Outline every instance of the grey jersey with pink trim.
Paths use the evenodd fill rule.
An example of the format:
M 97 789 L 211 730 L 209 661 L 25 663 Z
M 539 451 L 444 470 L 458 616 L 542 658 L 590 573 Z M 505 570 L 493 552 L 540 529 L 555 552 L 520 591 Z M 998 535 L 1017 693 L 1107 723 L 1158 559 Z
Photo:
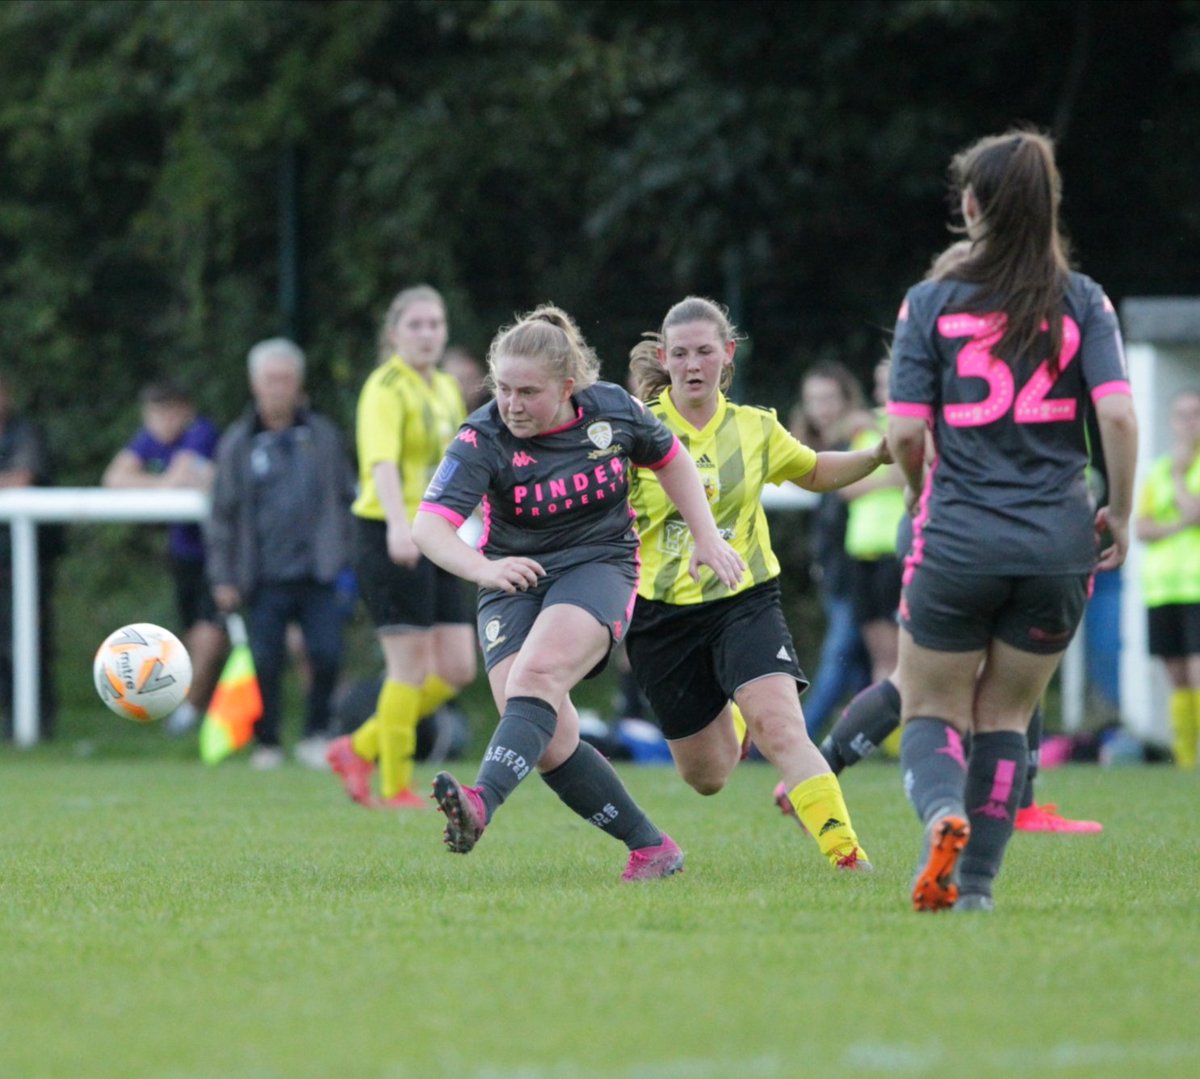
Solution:
M 450 445 L 424 496 L 422 507 L 460 523 L 482 502 L 485 527 L 479 550 L 493 558 L 522 554 L 536 559 L 550 572 L 595 559 L 636 558 L 638 540 L 628 500 L 629 464 L 659 468 L 673 456 L 677 443 L 674 435 L 621 386 L 601 381 L 572 396 L 577 417 L 564 427 L 530 438 L 516 438 L 503 423 L 494 400 L 469 416 Z
M 1044 363 L 1008 362 L 988 352 L 996 337 L 996 315 L 963 313 L 977 293 L 977 286 L 950 280 L 926 281 L 910 289 L 898 315 L 893 348 L 889 413 L 927 418 L 932 424 L 938 459 L 928 471 L 915 521 L 911 560 L 984 574 L 1037 575 L 1091 572 L 1095 563 L 1094 509 L 1084 477 L 1089 458 L 1084 429 L 1094 401 L 1110 392 L 1130 393 L 1116 311 L 1099 286 L 1087 276 L 1072 272 L 1066 292 L 1063 343 L 1057 375 Z

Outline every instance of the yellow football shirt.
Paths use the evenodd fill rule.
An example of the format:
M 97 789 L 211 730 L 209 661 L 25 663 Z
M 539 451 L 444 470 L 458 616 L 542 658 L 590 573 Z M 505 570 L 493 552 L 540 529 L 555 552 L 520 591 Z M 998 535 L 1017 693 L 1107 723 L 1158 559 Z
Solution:
M 715 414 L 702 430 L 696 429 L 676 411 L 667 388 L 647 406 L 679 439 L 696 464 L 721 535 L 740 553 L 748 568 L 739 591 L 777 576 L 781 568 L 771 547 L 767 519 L 760 500 L 763 485 L 803 478 L 815 467 L 817 453 L 797 440 L 777 421 L 775 410 L 732 404 L 721 394 Z M 694 604 L 733 595 L 711 572 L 702 571 L 699 584 L 687 572 L 693 544 L 688 528 L 651 469 L 635 468 L 630 492 L 640 539 L 641 574 L 638 592 L 642 597 L 678 605 Z
M 457 379 L 436 369 L 428 383 L 396 354 L 369 375 L 359 396 L 356 421 L 356 435 L 359 471 L 359 494 L 352 508 L 357 516 L 375 520 L 386 519 L 372 472 L 374 464 L 386 461 L 395 462 L 399 470 L 407 515 L 411 522 L 427 486 L 442 458 L 445 449 L 465 417 L 465 408 Z

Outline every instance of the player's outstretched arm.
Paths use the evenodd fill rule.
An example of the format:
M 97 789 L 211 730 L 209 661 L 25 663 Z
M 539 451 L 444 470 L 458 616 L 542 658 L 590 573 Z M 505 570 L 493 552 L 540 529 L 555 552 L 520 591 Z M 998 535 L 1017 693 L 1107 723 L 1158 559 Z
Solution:
M 495 588 L 507 592 L 522 591 L 534 585 L 544 573 L 543 567 L 533 559 L 518 556 L 492 560 L 461 539 L 453 523 L 436 513 L 419 510 L 412 526 L 412 537 L 423 554 L 441 568 L 485 588 Z
M 864 479 L 881 467 L 892 463 L 893 459 L 886 441 L 881 439 L 874 447 L 855 451 L 822 451 L 817 454 L 815 467 L 803 476 L 793 478 L 793 482 L 808 490 L 819 493 L 840 489 Z

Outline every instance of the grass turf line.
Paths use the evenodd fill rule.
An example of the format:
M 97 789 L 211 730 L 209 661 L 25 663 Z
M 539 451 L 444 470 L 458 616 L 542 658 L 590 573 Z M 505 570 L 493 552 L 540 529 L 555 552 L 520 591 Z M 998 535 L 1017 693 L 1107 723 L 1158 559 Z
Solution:
M 1123 1076 L 1147 1067 L 1160 1076 L 1192 1074 L 1200 1038 L 1185 1017 L 1200 976 L 1193 906 L 1197 857 L 1195 778 L 1164 768 L 1069 768 L 1043 776 L 1038 798 L 1106 822 L 1103 836 L 1015 836 L 992 916 L 912 915 L 906 891 L 920 836 L 893 765 L 867 764 L 845 777 L 846 797 L 876 873 L 836 875 L 771 803 L 772 770 L 743 765 L 720 796 L 702 800 L 667 769 L 624 769 L 628 784 L 649 812 L 688 852 L 687 872 L 676 879 L 638 887 L 618 884 L 624 849 L 571 815 L 539 781 L 527 781 L 467 858 L 450 855 L 440 846 L 440 816 L 369 813 L 346 801 L 332 778 L 291 767 L 260 775 L 236 760 L 214 770 L 174 758 L 75 759 L 43 749 L 0 752 L 1 890 L 5 944 L 0 973 L 0 1074 L 19 1076 L 458 1076 L 491 1079 L 591 1076 L 662 1077 L 924 1075 L 931 1068 L 969 1068 L 973 1075 Z

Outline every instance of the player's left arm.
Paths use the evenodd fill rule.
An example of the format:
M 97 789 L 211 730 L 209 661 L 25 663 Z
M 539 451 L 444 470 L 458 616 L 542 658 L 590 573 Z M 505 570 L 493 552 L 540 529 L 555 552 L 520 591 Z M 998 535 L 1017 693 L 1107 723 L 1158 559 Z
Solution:
M 820 493 L 846 488 L 870 477 L 880 468 L 894 462 L 886 440 L 881 439 L 874 446 L 854 451 L 822 451 L 817 454 L 814 466 L 807 474 L 793 478 L 793 482 L 808 490 Z M 885 482 L 877 486 L 895 486 L 895 482 Z
M 1111 536 L 1110 544 L 1102 551 L 1096 568 L 1101 571 L 1115 569 L 1123 563 L 1128 551 L 1130 517 L 1132 512 L 1137 453 L 1137 423 L 1132 398 L 1128 394 L 1110 393 L 1095 402 L 1097 420 L 1108 470 L 1109 501 L 1096 512 L 1095 525 L 1097 534 Z
M 1097 510 L 1094 521 L 1095 533 L 1108 544 L 1100 553 L 1096 568 L 1100 571 L 1116 569 L 1124 562 L 1129 546 L 1130 519 L 1134 509 L 1134 484 L 1136 468 L 1138 435 L 1136 415 L 1129 385 L 1123 344 L 1114 306 L 1097 286 L 1094 291 L 1080 327 L 1079 363 L 1094 406 L 1106 468 L 1108 485 L 1108 503 Z
M 926 422 L 918 416 L 890 414 L 886 440 L 897 466 L 910 490 L 919 492 L 923 487 L 926 441 Z

